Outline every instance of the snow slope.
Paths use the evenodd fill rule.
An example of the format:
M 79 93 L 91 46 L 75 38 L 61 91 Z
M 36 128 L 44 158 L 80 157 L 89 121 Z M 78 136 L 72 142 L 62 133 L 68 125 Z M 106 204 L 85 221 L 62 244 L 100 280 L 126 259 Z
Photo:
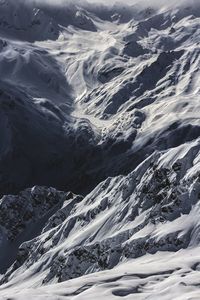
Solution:
M 0 270 L 1 276 L 0 299 L 98 299 L 168 299 L 199 299 L 199 278 L 200 262 L 199 258 L 200 198 L 200 104 L 199 100 L 200 46 L 200 9 L 198 4 L 164 5 L 148 7 L 137 4 L 130 6 L 117 4 L 113 6 L 95 5 L 80 2 L 53 6 L 40 2 L 7 1 L 1 0 L 0 5 L 0 113 L 0 193 L 3 197 L 0 201 Z

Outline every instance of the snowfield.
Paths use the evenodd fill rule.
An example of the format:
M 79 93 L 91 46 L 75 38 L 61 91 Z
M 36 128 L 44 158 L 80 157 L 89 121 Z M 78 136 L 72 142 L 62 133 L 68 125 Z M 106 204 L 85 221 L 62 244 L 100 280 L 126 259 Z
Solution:
M 47 299 L 51 300 L 74 299 L 86 300 L 103 299 L 148 299 L 179 300 L 200 299 L 200 91 L 199 81 L 200 71 L 200 8 L 198 1 L 164 5 L 128 4 L 102 5 L 83 2 L 55 4 L 37 1 L 31 3 L 0 0 L 0 139 L 0 291 L 0 300 Z

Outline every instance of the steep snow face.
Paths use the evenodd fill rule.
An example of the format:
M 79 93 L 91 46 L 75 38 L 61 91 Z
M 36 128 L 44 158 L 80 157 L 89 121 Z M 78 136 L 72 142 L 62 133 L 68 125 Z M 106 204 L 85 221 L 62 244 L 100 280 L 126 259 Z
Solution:
M 148 158 L 134 171 L 125 177 L 121 176 L 114 178 L 109 178 L 98 186 L 93 192 L 83 199 L 72 196 L 43 226 L 41 235 L 30 241 L 23 243 L 19 248 L 17 259 L 2 279 L 2 283 L 8 281 L 14 286 L 24 282 L 29 286 L 36 286 L 69 280 L 87 274 L 114 268 L 131 271 L 128 262 L 137 268 L 137 261 L 130 263 L 130 259 L 135 259 L 145 255 L 144 261 L 150 259 L 148 254 L 155 255 L 156 261 L 160 251 L 164 252 L 163 257 L 170 255 L 166 253 L 180 251 L 173 257 L 186 253 L 182 249 L 188 248 L 188 254 L 196 251 L 199 246 L 199 205 L 200 183 L 199 173 L 200 153 L 200 141 L 197 140 L 163 152 L 158 152 Z M 143 277 L 137 275 L 139 279 L 151 276 L 159 277 L 174 271 L 184 272 L 181 265 L 177 270 L 174 266 L 165 267 L 165 273 L 159 271 Z M 194 261 L 190 261 L 190 272 L 196 269 L 195 256 Z M 119 288 L 113 291 L 113 295 L 118 295 Z M 1 289 L 6 294 L 6 286 Z M 137 294 L 137 290 L 133 289 L 133 294 Z M 104 274 L 110 274 L 112 283 L 112 272 Z M 2 199 L 2 205 L 7 202 Z M 128 289 L 127 295 L 132 294 Z M 28 280 L 34 277 L 33 281 Z
M 69 86 L 66 81 L 65 76 L 63 75 L 61 67 L 57 63 L 57 61 L 50 56 L 47 51 L 29 44 L 24 49 L 24 43 L 20 42 L 15 42 L 3 39 L 1 42 L 2 46 L 0 60 L 0 70 L 4 75 L 1 81 L 15 86 L 22 91 L 32 97 L 46 98 L 57 104 L 63 103 L 67 106 L 71 105 L 72 101 L 70 93 L 71 91 Z

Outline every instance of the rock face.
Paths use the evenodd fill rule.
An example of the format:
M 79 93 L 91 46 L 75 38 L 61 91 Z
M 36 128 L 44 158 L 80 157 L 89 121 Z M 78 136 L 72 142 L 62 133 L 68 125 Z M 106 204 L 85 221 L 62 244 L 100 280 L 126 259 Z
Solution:
M 2 75 L 0 84 L 0 298 L 17 300 L 32 299 L 78 299 L 82 300 L 97 299 L 111 300 L 116 298 L 161 300 L 198 299 L 200 262 L 199 252 L 200 242 L 200 104 L 199 100 L 200 32 L 199 22 L 200 10 L 198 3 L 187 7 L 183 4 L 178 6 L 147 7 L 143 5 L 124 6 L 117 4 L 113 6 L 87 4 L 82 2 L 56 4 L 38 1 L 29 2 L 0 1 L 0 71 Z
M 21 234 L 30 223 L 31 222 L 36 222 L 41 219 L 45 216 L 54 208 L 63 204 L 65 198 L 66 198 L 70 195 L 63 192 L 59 192 L 52 188 L 47 188 L 39 187 L 35 186 L 22 192 L 16 196 L 9 195 L 5 196 L 1 199 L 1 203 L 0 222 L 1 226 L 5 228 L 9 240 L 13 241 L 19 234 Z
M 60 192 L 52 188 L 42 187 L 36 186 L 21 192 L 17 195 L 5 195 L 0 201 L 0 217 L 1 239 L 0 246 L 2 250 L 2 255 L 0 260 L 1 268 L 1 272 L 6 270 L 12 262 L 12 260 L 16 258 L 16 253 L 19 246 L 22 242 L 35 237 L 40 234 L 45 224 L 52 214 L 54 214 L 57 210 L 61 208 L 64 202 L 74 197 L 75 196 L 71 193 Z

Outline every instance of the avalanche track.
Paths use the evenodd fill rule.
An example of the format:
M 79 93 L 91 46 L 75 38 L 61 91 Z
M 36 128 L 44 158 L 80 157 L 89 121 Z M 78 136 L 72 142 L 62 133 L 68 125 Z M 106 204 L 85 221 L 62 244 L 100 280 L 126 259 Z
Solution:
M 199 273 L 200 269 L 200 90 L 199 84 L 200 66 L 200 5 L 194 1 L 191 5 L 164 5 L 148 7 L 140 4 L 126 5 L 117 4 L 110 6 L 80 2 L 55 5 L 34 1 L 30 3 L 0 0 L 0 131 L 0 275 L 0 300 L 45 299 L 53 300 L 76 299 L 84 300 L 103 299 L 148 299 L 177 300 L 200 299 Z

